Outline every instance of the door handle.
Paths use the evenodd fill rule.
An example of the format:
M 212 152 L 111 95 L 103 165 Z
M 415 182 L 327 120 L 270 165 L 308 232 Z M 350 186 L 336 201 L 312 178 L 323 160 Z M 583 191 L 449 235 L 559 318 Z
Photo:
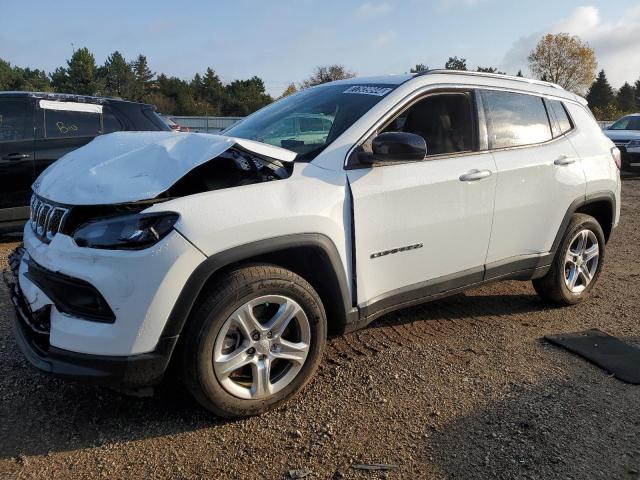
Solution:
M 460 181 L 464 181 L 468 182 L 477 181 L 488 177 L 492 175 L 492 172 L 489 170 L 473 170 L 461 175 L 459 178 Z
M 554 165 L 558 166 L 562 166 L 569 165 L 575 162 L 576 162 L 577 158 L 575 157 L 571 157 L 566 155 L 562 155 L 554 161 Z
M 15 153 L 11 153 L 2 157 L 3 160 L 15 161 L 25 159 L 30 157 L 30 155 L 29 154 Z

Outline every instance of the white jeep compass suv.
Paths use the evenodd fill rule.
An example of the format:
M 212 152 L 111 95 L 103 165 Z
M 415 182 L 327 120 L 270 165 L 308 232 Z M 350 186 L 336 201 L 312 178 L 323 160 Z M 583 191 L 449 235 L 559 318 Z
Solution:
M 620 205 L 619 152 L 600 130 L 583 99 L 549 83 L 499 75 L 430 70 L 420 74 L 346 80 L 310 88 L 271 104 L 221 134 L 117 133 L 102 136 L 50 166 L 34 183 L 30 222 L 24 228 L 24 246 L 11 256 L 12 274 L 7 275 L 16 312 L 15 332 L 24 354 L 36 367 L 55 374 L 96 379 L 122 388 L 141 389 L 159 383 L 171 362 L 197 400 L 219 416 L 236 417 L 260 413 L 290 398 L 311 379 L 320 362 L 328 331 L 343 332 L 363 327 L 382 314 L 493 281 L 507 279 L 532 280 L 536 291 L 546 300 L 563 305 L 578 303 L 590 294 L 602 269 L 606 243 L 618 221 Z M 328 133 L 309 136 L 292 127 L 290 135 L 280 135 L 288 121 L 303 118 Z

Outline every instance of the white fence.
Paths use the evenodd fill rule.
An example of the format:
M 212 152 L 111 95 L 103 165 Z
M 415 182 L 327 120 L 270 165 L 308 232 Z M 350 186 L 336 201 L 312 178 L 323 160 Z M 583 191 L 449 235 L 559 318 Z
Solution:
M 191 132 L 208 133 L 216 133 L 227 128 L 236 123 L 244 117 L 223 117 L 201 116 L 170 116 L 171 119 L 183 127 L 188 127 Z

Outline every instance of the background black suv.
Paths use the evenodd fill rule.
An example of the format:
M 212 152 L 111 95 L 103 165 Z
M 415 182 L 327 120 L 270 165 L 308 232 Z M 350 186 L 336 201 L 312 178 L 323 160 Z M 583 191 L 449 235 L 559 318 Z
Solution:
M 119 131 L 151 131 L 170 130 L 155 112 L 155 106 L 114 99 L 66 94 L 19 92 L 0 92 L 0 232 L 20 230 L 29 215 L 29 204 L 32 183 L 47 166 L 65 154 L 86 144 L 98 135 Z

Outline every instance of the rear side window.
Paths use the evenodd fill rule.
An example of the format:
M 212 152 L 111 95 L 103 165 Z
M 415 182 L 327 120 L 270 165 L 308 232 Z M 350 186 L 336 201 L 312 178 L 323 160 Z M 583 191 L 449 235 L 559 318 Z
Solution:
M 562 102 L 554 100 L 546 100 L 546 104 L 548 108 L 550 116 L 552 120 L 551 122 L 553 134 L 554 139 L 555 138 L 568 132 L 572 129 L 572 124 L 564 106 L 563 106 Z
M 542 98 L 531 95 L 508 92 L 486 90 L 481 93 L 486 113 L 489 138 L 489 147 L 493 149 L 528 145 L 547 141 L 552 138 L 548 116 Z
M 2 99 L 0 102 L 0 141 L 18 141 L 33 138 L 33 110 L 29 99 Z
M 103 107 L 103 113 L 102 117 L 103 124 L 102 129 L 102 133 L 106 134 L 124 130 L 122 123 L 118 119 L 108 107 Z
M 60 110 L 50 110 L 48 109 L 44 111 L 45 121 L 45 134 L 46 138 L 61 138 L 76 137 L 95 136 L 101 134 L 101 113 Z

